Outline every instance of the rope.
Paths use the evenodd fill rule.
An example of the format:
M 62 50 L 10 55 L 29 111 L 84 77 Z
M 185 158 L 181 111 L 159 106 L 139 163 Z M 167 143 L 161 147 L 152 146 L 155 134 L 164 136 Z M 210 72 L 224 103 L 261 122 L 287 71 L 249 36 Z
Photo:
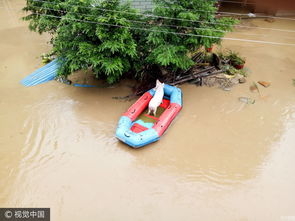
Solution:
M 172 25 L 160 24 L 159 25 L 149 24 L 149 23 L 136 20 L 130 20 L 126 19 L 126 21 L 132 22 L 140 24 L 148 25 L 158 27 L 167 27 L 184 28 L 194 30 L 194 29 L 201 30 L 209 30 L 214 32 L 231 33 L 228 31 L 221 30 L 217 29 L 207 28 L 202 28 L 183 26 Z M 69 13 L 67 12 L 69 11 L 56 9 L 44 7 L 35 6 L 31 6 L 33 7 L 41 9 L 53 10 L 54 11 L 64 12 Z M 254 35 L 258 36 L 267 37 L 267 35 L 262 34 L 244 33 L 240 33 L 236 32 L 239 34 L 244 35 L 248 35 L 252 36 Z M 80 13 L 74 12 L 73 14 L 88 16 L 89 18 L 89 15 L 87 14 Z M 286 37 L 282 37 L 287 39 L 291 39 L 293 40 L 295 38 Z M 101 18 L 106 18 L 108 17 L 101 16 Z
M 34 14 L 42 16 L 51 17 L 53 17 L 68 20 L 70 20 L 82 22 L 96 24 L 109 26 L 114 27 L 126 28 L 136 30 L 142 30 L 151 32 L 155 32 L 171 34 L 179 35 L 184 36 L 201 37 L 217 39 L 228 40 L 246 42 L 259 43 L 275 45 L 291 46 L 295 46 L 295 44 L 289 43 L 274 42 L 268 41 L 264 41 L 247 39 L 235 38 L 221 37 L 202 35 L 195 34 L 183 33 L 174 32 L 157 30 L 142 28 L 136 27 L 132 27 L 121 25 L 111 24 L 107 23 L 103 23 L 91 21 L 84 20 L 78 19 L 74 19 L 63 17 L 51 15 L 42 14 L 38 13 L 31 13 Z
M 185 19 L 168 17 L 164 16 L 159 16 L 151 14 L 136 13 L 123 11 L 112 10 L 108 9 L 104 9 L 92 7 L 81 6 L 77 5 L 72 5 L 71 3 L 71 6 L 75 6 L 83 8 L 90 8 L 96 10 L 107 12 L 111 12 L 122 13 L 126 14 L 142 16 L 149 17 L 160 18 L 165 19 L 182 21 L 193 22 L 202 23 L 213 24 L 217 24 L 225 26 L 229 26 L 231 25 L 224 24 L 217 22 L 212 22 L 196 20 Z M 295 30 L 280 29 L 272 28 L 255 27 L 242 25 L 235 25 L 233 26 L 239 27 L 250 28 L 268 30 L 286 32 L 290 32 L 295 33 Z M 57 4 L 50 2 L 42 0 L 32 0 L 35 2 L 40 2 L 47 3 L 55 5 Z

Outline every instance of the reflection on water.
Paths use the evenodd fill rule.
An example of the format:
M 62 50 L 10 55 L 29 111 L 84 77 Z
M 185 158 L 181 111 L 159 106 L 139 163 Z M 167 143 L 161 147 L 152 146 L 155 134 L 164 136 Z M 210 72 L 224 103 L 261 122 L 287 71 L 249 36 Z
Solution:
M 51 207 L 53 220 L 244 220 L 279 220 L 284 216 L 294 216 L 294 193 L 295 177 L 293 172 L 295 152 L 295 107 L 294 88 L 291 80 L 294 76 L 295 61 L 293 48 L 235 42 L 225 42 L 226 46 L 239 51 L 247 58 L 247 65 L 253 71 L 247 83 L 234 88 L 230 93 L 212 88 L 200 88 L 190 85 L 182 86 L 184 97 L 184 108 L 170 128 L 160 141 L 139 150 L 134 150 L 119 142 L 114 137 L 115 127 L 120 116 L 132 103 L 111 99 L 114 96 L 123 96 L 130 93 L 129 82 L 124 82 L 113 88 L 75 88 L 55 82 L 25 89 L 18 81 L 40 66 L 38 55 L 50 49 L 45 43 L 48 36 L 40 36 L 27 30 L 26 24 L 17 19 L 22 15 L 8 9 L 7 3 L 12 8 L 21 8 L 20 1 L 0 0 L 0 7 L 6 7 L 0 13 L 0 72 L 1 76 L 0 101 L 0 207 Z M 249 84 L 259 80 L 272 81 L 271 87 L 260 89 L 263 96 L 249 91 Z M 262 20 L 255 20 L 255 25 L 295 29 L 295 23 L 284 21 L 267 23 Z M 241 96 L 248 96 L 256 99 L 255 105 L 244 105 L 237 100 Z M 271 34 L 272 41 L 280 39 L 281 32 Z M 252 30 L 246 32 L 250 34 L 260 34 L 261 30 Z M 289 34 L 289 38 L 295 37 Z

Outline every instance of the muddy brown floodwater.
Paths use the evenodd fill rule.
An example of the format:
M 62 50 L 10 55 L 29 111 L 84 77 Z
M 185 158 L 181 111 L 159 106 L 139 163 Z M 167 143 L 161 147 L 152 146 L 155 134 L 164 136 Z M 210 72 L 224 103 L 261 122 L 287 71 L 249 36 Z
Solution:
M 224 41 L 224 46 L 238 51 L 247 57 L 247 66 L 251 71 L 247 83 L 235 87 L 230 91 L 223 91 L 217 88 L 197 87 L 190 85 L 183 85 L 184 107 L 179 116 L 160 141 L 139 150 L 134 150 L 119 142 L 114 137 L 117 121 L 122 114 L 132 103 L 112 99 L 113 96 L 121 96 L 129 94 L 128 82 L 124 82 L 112 88 L 80 88 L 68 86 L 54 81 L 38 86 L 25 88 L 18 82 L 41 65 L 39 55 L 49 51 L 48 38 L 29 31 L 26 23 L 19 19 L 22 15 L 19 9 L 23 6 L 25 1 L 15 0 L 0 0 L 0 192 L 0 207 L 51 207 L 52 220 L 80 221 L 85 220 L 157 220 L 170 221 L 177 220 L 234 221 L 257 220 L 262 221 L 295 220 L 295 88 L 292 84 L 292 80 L 295 76 L 295 47 Z M 295 43 L 295 33 L 250 29 L 237 31 L 228 36 Z M 263 20 L 255 20 L 250 23 L 260 27 L 268 27 L 295 30 L 295 21 L 280 20 L 270 23 Z M 259 80 L 271 81 L 270 88 L 260 88 L 261 95 L 248 91 L 251 83 Z M 243 104 L 237 99 L 242 96 L 247 96 L 257 100 L 253 105 Z

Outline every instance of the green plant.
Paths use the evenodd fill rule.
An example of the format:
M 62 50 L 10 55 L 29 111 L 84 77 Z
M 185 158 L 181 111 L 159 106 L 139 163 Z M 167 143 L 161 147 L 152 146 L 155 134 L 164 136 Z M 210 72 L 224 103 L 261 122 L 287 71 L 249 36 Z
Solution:
M 226 74 L 231 75 L 235 75 L 239 73 L 239 70 L 236 69 L 230 65 L 227 65 L 223 66 L 223 69 Z
M 58 11 L 58 15 L 62 17 L 55 25 L 46 20 L 54 13 L 49 13 L 45 16 L 41 15 L 37 17 L 33 16 L 31 22 L 31 26 L 33 30 L 37 30 L 41 33 L 50 29 L 52 36 L 53 50 L 57 56 L 61 58 L 61 67 L 58 73 L 66 76 L 77 70 L 85 70 L 92 69 L 94 74 L 99 78 L 106 79 L 108 83 L 113 83 L 120 79 L 123 73 L 128 71 L 132 67 L 132 62 L 137 55 L 137 44 L 133 37 L 134 33 L 130 32 L 129 28 L 132 24 L 128 19 L 138 19 L 136 16 L 115 12 L 120 11 L 135 13 L 135 10 L 130 8 L 130 4 L 121 4 L 119 0 L 105 1 L 93 5 L 91 0 L 67 0 L 62 3 L 63 9 L 67 11 L 62 14 Z M 28 8 L 34 8 L 35 1 L 28 1 Z M 47 8 L 52 8 L 54 4 L 52 4 Z M 51 12 L 56 10 L 48 10 Z M 108 25 L 100 25 L 102 24 L 110 24 Z M 29 16 L 24 19 L 29 19 Z M 46 24 L 49 26 L 46 29 Z M 46 21 L 45 25 L 43 19 Z M 42 13 L 42 11 L 37 12 Z
M 225 50 L 219 49 L 219 52 L 218 50 L 217 54 L 220 59 L 222 64 L 225 65 L 237 66 L 238 65 L 244 65 L 245 63 L 245 58 L 240 56 L 241 55 L 237 52 L 227 49 Z
M 212 63 L 213 61 L 213 55 L 210 53 L 203 53 L 202 56 L 201 56 L 204 63 Z
M 243 68 L 245 69 L 240 69 L 239 72 L 239 74 L 245 77 L 249 76 L 248 75 L 248 69 Z
M 62 0 L 40 1 L 31 0 L 27 0 L 26 3 L 26 7 L 22 8 L 24 12 L 31 13 L 22 18 L 24 19 L 22 20 L 29 21 L 29 29 L 38 33 L 41 34 L 45 32 L 49 33 L 52 37 L 55 34 L 60 24 L 61 20 L 59 17 L 63 16 L 67 14 L 67 8 L 70 8 L 69 7 L 66 2 L 67 1 Z M 43 14 L 47 15 L 48 16 L 43 16 Z
M 235 75 L 239 74 L 245 77 L 249 76 L 248 75 L 248 72 L 246 68 L 246 70 L 244 69 L 237 69 L 230 65 L 224 65 L 222 68 L 226 74 L 231 75 Z
M 229 50 L 227 55 L 225 56 L 231 61 L 229 62 L 233 65 L 241 65 L 245 64 L 245 58 L 241 57 L 238 52 L 235 52 L 231 50 Z
M 155 0 L 155 7 L 152 16 L 144 16 L 140 14 L 127 3 L 123 4 L 120 0 L 40 0 L 27 0 L 27 5 L 23 10 L 29 13 L 23 20 L 29 21 L 29 28 L 41 34 L 46 32 L 51 34 L 51 42 L 54 54 L 60 58 L 61 67 L 57 73 L 66 76 L 77 70 L 86 70 L 91 69 L 98 79 L 106 79 L 108 83 L 113 83 L 121 79 L 124 73 L 129 71 L 136 77 L 143 77 L 148 73 L 143 71 L 153 67 L 173 71 L 189 69 L 194 63 L 191 58 L 191 54 L 203 46 L 207 47 L 220 42 L 226 31 L 231 31 L 233 26 L 238 21 L 230 18 L 217 18 L 214 1 L 194 0 L 171 1 L 161 0 Z
M 209 48 L 212 44 L 220 42 L 226 31 L 232 30 L 232 26 L 238 21 L 230 18 L 216 18 L 215 14 L 217 9 L 214 5 L 214 1 L 194 0 L 171 1 L 161 0 L 155 0 L 155 8 L 153 12 L 158 17 L 152 18 L 150 22 L 157 26 L 151 27 L 151 30 L 156 32 L 150 32 L 146 38 L 147 52 L 148 53 L 147 60 L 150 63 L 172 68 L 173 69 L 186 69 L 192 66 L 194 63 L 191 59 L 190 54 L 203 46 Z M 173 33 L 184 33 L 181 35 Z M 168 17 L 173 19 L 163 19 Z M 160 33 L 156 31 L 163 31 Z

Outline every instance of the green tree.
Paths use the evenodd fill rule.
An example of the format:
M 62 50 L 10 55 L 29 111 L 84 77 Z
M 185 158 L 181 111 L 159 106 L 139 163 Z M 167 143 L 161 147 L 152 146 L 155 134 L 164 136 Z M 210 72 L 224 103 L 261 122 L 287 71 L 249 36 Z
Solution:
M 120 4 L 119 0 L 106 1 L 94 3 L 90 0 L 64 0 L 61 4 L 60 0 L 52 1 L 50 4 L 42 2 L 36 7 L 36 1 L 30 0 L 25 10 L 30 10 L 34 13 L 24 18 L 30 21 L 30 28 L 40 33 L 49 32 L 53 35 L 52 42 L 54 51 L 60 59 L 62 65 L 59 71 L 60 75 L 68 75 L 77 70 L 86 70 L 91 68 L 96 76 L 107 80 L 107 82 L 112 83 L 120 79 L 123 73 L 127 71 L 131 68 L 133 59 L 137 56 L 137 45 L 129 28 L 133 24 L 129 21 L 137 19 L 135 10 L 130 8 L 130 4 Z M 125 12 L 129 13 L 120 13 L 120 11 Z
M 191 54 L 203 46 L 207 48 L 211 47 L 214 44 L 219 44 L 221 41 L 221 37 L 223 37 L 227 31 L 231 31 L 233 26 L 238 21 L 230 18 L 216 18 L 216 9 L 214 1 L 208 0 L 184 0 L 180 1 L 154 0 L 155 4 L 155 8 L 153 12 L 156 17 L 153 17 L 151 23 L 156 24 L 152 28 L 146 39 L 147 51 L 150 52 L 147 58 L 148 62 L 174 69 L 187 69 L 195 63 L 191 60 Z M 172 34 L 174 33 L 183 33 L 181 34 Z
M 35 31 L 41 34 L 45 32 L 47 32 L 53 35 L 55 34 L 58 27 L 59 27 L 60 21 L 61 21 L 59 17 L 66 15 L 66 11 L 67 5 L 65 1 L 66 0 L 57 0 L 49 1 L 45 0 L 43 1 L 27 0 L 26 5 L 27 6 L 22 9 L 26 12 L 31 14 L 26 15 L 28 16 L 23 17 L 23 20 L 28 21 L 29 21 L 29 26 L 30 30 Z M 49 16 L 43 16 L 45 15 L 43 14 L 47 15 Z
M 67 76 L 75 71 L 92 69 L 97 78 L 106 79 L 110 84 L 120 80 L 125 72 L 132 70 L 135 77 L 149 66 L 163 67 L 174 71 L 187 69 L 194 64 L 190 56 L 202 46 L 209 47 L 213 44 L 220 43 L 220 38 L 224 36 L 225 32 L 231 30 L 236 21 L 229 18 L 216 18 L 216 9 L 212 0 L 185 0 L 179 1 L 155 0 L 155 9 L 147 15 L 140 14 L 127 3 L 123 3 L 119 0 L 27 0 L 27 6 L 23 9 L 30 13 L 23 19 L 28 21 L 31 30 L 41 33 L 48 32 L 52 37 L 53 52 L 60 58 L 61 66 L 58 74 Z

